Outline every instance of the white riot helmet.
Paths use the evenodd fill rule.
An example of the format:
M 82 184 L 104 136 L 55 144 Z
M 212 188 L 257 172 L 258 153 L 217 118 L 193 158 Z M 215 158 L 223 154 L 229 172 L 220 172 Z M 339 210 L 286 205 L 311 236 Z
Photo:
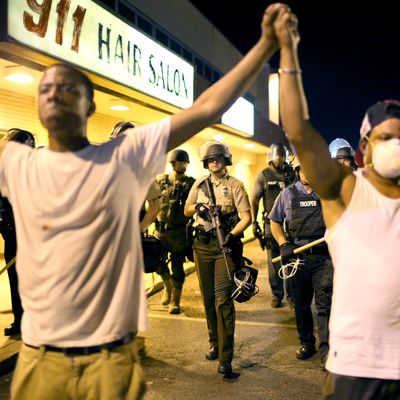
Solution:
M 329 145 L 329 151 L 331 155 L 331 158 L 335 159 L 342 158 L 350 158 L 354 159 L 355 153 L 354 149 L 352 147 L 348 141 L 342 138 L 336 138 L 336 139 L 332 141 Z
M 245 302 L 249 300 L 259 292 L 259 288 L 256 284 L 258 274 L 258 270 L 249 266 L 253 264 L 250 260 L 243 256 L 242 261 L 242 267 L 234 273 L 233 283 L 234 284 L 231 296 L 232 299 L 240 303 Z

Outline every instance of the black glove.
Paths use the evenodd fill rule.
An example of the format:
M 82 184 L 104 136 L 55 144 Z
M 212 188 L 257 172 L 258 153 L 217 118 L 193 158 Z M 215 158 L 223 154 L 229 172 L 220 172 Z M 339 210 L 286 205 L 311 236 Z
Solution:
M 254 237 L 258 238 L 262 238 L 262 231 L 257 221 L 254 221 L 252 225 L 253 229 L 253 233 Z
M 290 242 L 287 242 L 279 246 L 281 258 L 282 258 L 281 262 L 282 264 L 286 264 L 296 258 L 294 254 L 294 250 L 299 246 L 297 246 Z
M 209 219 L 209 208 L 203 203 L 197 203 L 195 207 L 195 210 L 199 217 L 200 217 L 203 219 L 208 221 Z
M 223 247 L 233 248 L 233 246 L 237 243 L 238 239 L 238 238 L 234 236 L 230 231 L 225 237 L 225 239 L 223 243 L 222 244 Z

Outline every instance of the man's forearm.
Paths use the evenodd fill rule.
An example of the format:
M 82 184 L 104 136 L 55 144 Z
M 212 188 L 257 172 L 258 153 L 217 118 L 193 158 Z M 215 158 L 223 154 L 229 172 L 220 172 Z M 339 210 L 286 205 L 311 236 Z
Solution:
M 256 222 L 257 220 L 258 213 L 259 207 L 259 200 L 254 198 L 251 201 L 252 210 L 252 214 L 253 222 Z
M 270 222 L 271 232 L 274 238 L 279 245 L 283 245 L 282 244 L 287 242 L 288 240 L 285 235 L 283 229 L 281 225 L 271 220 Z
M 282 124 L 290 142 L 296 147 L 303 142 L 304 136 L 311 127 L 309 120 L 309 116 L 308 107 L 301 77 L 301 72 L 296 49 L 288 47 L 281 49 L 280 74 L 280 100 Z

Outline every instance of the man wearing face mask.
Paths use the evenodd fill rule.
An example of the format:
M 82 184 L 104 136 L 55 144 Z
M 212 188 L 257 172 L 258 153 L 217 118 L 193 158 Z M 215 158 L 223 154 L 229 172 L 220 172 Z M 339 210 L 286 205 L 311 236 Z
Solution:
M 400 227 L 400 101 L 390 100 L 378 102 L 368 109 L 362 124 L 360 147 L 364 156 L 365 168 L 354 171 L 331 159 L 326 142 L 310 122 L 301 76 L 297 50 L 299 39 L 297 28 L 297 20 L 286 12 L 282 12 L 275 23 L 274 28 L 281 48 L 280 69 L 280 99 L 282 123 L 290 141 L 294 147 L 309 182 L 321 200 L 327 232 L 325 236 L 335 269 L 334 275 L 332 307 L 330 321 L 330 349 L 326 367 L 329 372 L 323 391 L 325 399 L 336 400 L 373 399 L 400 399 L 400 273 L 399 265 Z

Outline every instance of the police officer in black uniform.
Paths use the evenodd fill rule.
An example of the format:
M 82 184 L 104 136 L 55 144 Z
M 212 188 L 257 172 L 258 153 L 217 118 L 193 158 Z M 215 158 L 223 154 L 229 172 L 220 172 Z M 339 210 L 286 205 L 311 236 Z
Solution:
M 268 167 L 261 171 L 258 175 L 255 182 L 251 199 L 252 210 L 253 214 L 253 232 L 254 236 L 263 240 L 268 254 L 268 268 L 269 282 L 272 293 L 271 307 L 276 308 L 281 306 L 284 295 L 284 281 L 278 276 L 279 265 L 272 264 L 271 260 L 279 255 L 279 247 L 272 235 L 268 215 L 271 210 L 275 200 L 281 190 L 296 180 L 296 175 L 294 171 L 287 161 L 289 154 L 287 146 L 280 144 L 272 144 L 268 153 Z M 262 237 L 262 231 L 257 221 L 257 217 L 259 208 L 259 202 L 262 197 L 263 203 L 263 207 L 264 237 Z M 286 287 L 286 295 L 290 306 L 293 307 L 289 284 Z
M 210 171 L 210 175 L 197 179 L 192 188 L 185 205 L 185 215 L 190 216 L 197 214 L 196 218 L 195 237 L 193 246 L 197 273 L 204 304 L 208 328 L 210 348 L 205 355 L 208 360 L 219 359 L 218 372 L 228 376 L 232 373 L 232 363 L 234 348 L 235 308 L 231 295 L 232 283 L 229 278 L 228 269 L 231 276 L 241 266 L 243 247 L 240 239 L 244 231 L 251 223 L 251 209 L 248 197 L 242 182 L 228 174 L 226 167 L 232 164 L 232 157 L 227 146 L 217 141 L 210 141 L 203 144 L 198 151 L 204 167 Z M 215 230 L 211 229 L 210 220 L 207 215 L 207 210 L 210 205 L 210 194 L 207 188 L 206 180 L 208 179 L 214 193 L 216 206 L 220 209 L 221 218 L 225 232 L 225 241 L 223 245 L 231 250 L 226 256 L 225 260 L 215 236 Z
M 296 358 L 303 360 L 307 359 L 316 354 L 313 318 L 311 308 L 313 296 L 315 296 L 315 303 L 317 311 L 317 322 L 319 341 L 319 349 L 322 366 L 324 366 L 329 348 L 328 339 L 328 323 L 330 314 L 333 278 L 333 265 L 326 244 L 325 243 L 307 249 L 299 258 L 303 263 L 294 275 L 290 278 L 293 298 L 295 303 L 296 322 L 301 346 L 296 350 Z M 320 201 L 313 189 L 309 185 L 296 157 L 294 166 L 299 176 L 299 180 L 281 191 L 269 215 L 271 222 L 271 231 L 280 247 L 280 253 L 282 257 L 282 266 L 298 258 L 292 252 L 298 247 L 309 243 L 324 236 L 325 230 Z
M 170 153 L 169 160 L 174 171 L 170 174 L 162 174 L 157 176 L 156 180 L 160 187 L 162 195 L 160 209 L 155 222 L 155 231 L 154 235 L 165 244 L 170 254 L 172 275 L 171 274 L 167 263 L 162 263 L 157 271 L 162 278 L 164 286 L 163 296 L 161 302 L 165 306 L 169 305 L 168 310 L 170 314 L 180 314 L 180 302 L 185 276 L 184 268 L 183 266 L 187 252 L 186 245 L 186 226 L 190 219 L 184 215 L 184 208 L 187 197 L 195 179 L 185 174 L 187 166 L 190 162 L 188 153 L 181 149 L 175 149 Z
M 0 231 L 5 243 L 4 250 L 4 255 L 6 263 L 9 263 L 16 255 L 17 247 L 15 225 L 12 207 L 6 198 L 0 195 Z M 14 322 L 4 329 L 4 336 L 10 336 L 20 334 L 20 328 L 23 311 L 18 289 L 18 279 L 16 269 L 16 265 L 15 263 L 7 269 L 9 279 L 11 296 L 12 309 L 14 316 Z M 26 144 L 32 147 L 35 147 L 35 139 L 32 133 L 28 131 L 16 128 L 8 130 L 6 137 L 6 140 L 13 141 Z

